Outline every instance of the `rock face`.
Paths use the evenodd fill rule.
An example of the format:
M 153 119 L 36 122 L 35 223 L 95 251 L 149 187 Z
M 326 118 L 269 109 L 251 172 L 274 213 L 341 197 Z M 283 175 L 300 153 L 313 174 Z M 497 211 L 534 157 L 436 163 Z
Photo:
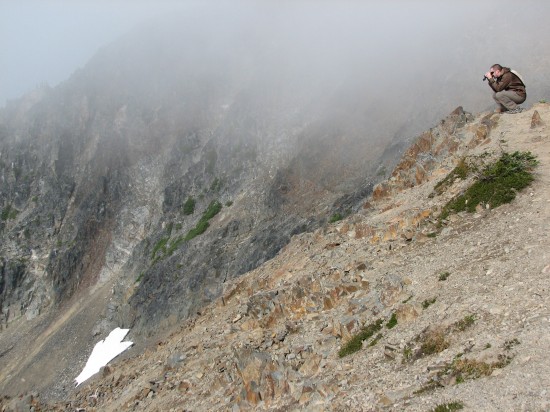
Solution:
M 396 154 L 384 155 L 384 145 L 373 148 L 370 129 L 358 131 L 357 125 L 328 128 L 319 111 L 293 100 L 303 97 L 296 89 L 277 88 L 274 96 L 251 86 L 276 81 L 275 74 L 253 71 L 248 80 L 238 76 L 242 62 L 227 55 L 223 71 L 195 51 L 158 47 L 176 34 L 165 27 L 166 32 L 118 42 L 103 50 L 85 67 L 56 89 L 46 89 L 9 104 L 0 114 L 0 198 L 2 242 L 0 248 L 2 328 L 22 316 L 33 318 L 45 310 L 71 302 L 90 288 L 110 284 L 114 294 L 107 320 L 149 333 L 168 317 L 183 319 L 220 294 L 224 281 L 245 273 L 274 256 L 295 234 L 314 229 L 336 212 L 345 213 L 359 207 L 360 195 L 367 195 L 376 181 L 375 170 L 382 164 L 392 165 Z M 208 221 L 208 230 L 192 239 L 185 239 L 213 201 L 222 205 L 222 210 Z M 185 202 L 191 198 L 196 202 L 193 214 L 183 213 Z M 366 158 L 364 148 L 371 146 L 370 153 Z M 262 68 L 267 62 L 255 62 Z

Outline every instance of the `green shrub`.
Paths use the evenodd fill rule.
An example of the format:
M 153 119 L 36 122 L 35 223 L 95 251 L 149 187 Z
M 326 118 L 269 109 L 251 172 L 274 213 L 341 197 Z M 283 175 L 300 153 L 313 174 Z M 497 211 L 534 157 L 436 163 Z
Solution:
M 339 213 L 336 213 L 332 215 L 329 220 L 329 223 L 333 223 L 339 221 L 343 219 L 343 215 Z
M 160 251 L 164 254 L 166 250 L 166 245 L 169 240 L 168 236 L 164 238 L 160 239 L 154 247 L 152 253 L 152 259 L 155 259 L 156 256 L 159 251 Z
M 443 281 L 447 280 L 447 279 L 450 275 L 450 273 L 448 272 L 444 272 L 439 275 L 439 281 Z
M 193 229 L 189 230 L 185 236 L 179 236 L 171 242 L 169 243 L 172 230 L 172 223 L 169 224 L 169 236 L 162 239 L 158 242 L 153 249 L 152 257 L 154 265 L 159 259 L 172 255 L 175 250 L 183 243 L 192 239 L 204 233 L 209 228 L 209 220 L 216 215 L 220 211 L 222 207 L 221 203 L 217 201 L 213 201 L 209 205 L 207 209 L 199 221 Z
M 441 404 L 436 406 L 431 412 L 450 412 L 457 411 L 463 409 L 464 406 L 462 402 L 449 402 L 451 403 Z
M 489 165 L 482 171 L 481 176 L 474 184 L 467 189 L 465 193 L 453 199 L 445 205 L 440 216 L 440 220 L 447 218 L 449 214 L 463 211 L 474 212 L 478 204 L 490 204 L 492 208 L 511 202 L 516 197 L 516 192 L 526 187 L 532 182 L 534 178 L 531 171 L 538 163 L 533 155 L 529 152 L 515 152 L 511 154 L 504 153 L 499 160 L 493 164 Z
M 456 322 L 455 322 L 453 326 L 459 331 L 464 331 L 467 329 L 475 323 L 475 315 L 467 315 L 462 319 Z
M 209 220 L 219 213 L 220 212 L 222 208 L 222 204 L 218 201 L 212 201 L 209 205 L 207 209 L 204 213 L 201 219 L 202 220 Z
M 375 322 L 365 327 L 357 334 L 352 337 L 349 341 L 345 343 L 339 351 L 338 354 L 340 358 L 349 355 L 358 351 L 362 348 L 362 342 L 370 338 L 371 337 L 382 328 L 383 319 L 380 319 Z
M 397 323 L 397 318 L 395 313 L 393 313 L 390 319 L 386 324 L 386 328 L 391 329 L 396 326 L 398 322 Z
M 423 309 L 427 309 L 430 306 L 436 302 L 436 298 L 432 298 L 434 299 L 428 299 L 423 301 L 422 304 Z
M 207 220 L 203 220 L 201 219 L 194 228 L 190 230 L 187 234 L 184 239 L 186 241 L 193 239 L 195 237 L 200 235 L 206 231 L 209 226 L 209 224 Z
M 183 206 L 183 211 L 184 215 L 190 215 L 194 213 L 196 201 L 195 200 L 193 197 L 189 197 Z

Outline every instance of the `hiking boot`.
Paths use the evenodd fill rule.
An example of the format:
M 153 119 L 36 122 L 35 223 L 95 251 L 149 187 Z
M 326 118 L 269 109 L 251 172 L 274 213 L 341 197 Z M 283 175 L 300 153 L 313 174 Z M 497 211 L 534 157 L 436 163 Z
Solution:
M 524 109 L 518 106 L 514 109 L 510 110 L 504 113 L 513 114 L 521 113 L 523 110 Z

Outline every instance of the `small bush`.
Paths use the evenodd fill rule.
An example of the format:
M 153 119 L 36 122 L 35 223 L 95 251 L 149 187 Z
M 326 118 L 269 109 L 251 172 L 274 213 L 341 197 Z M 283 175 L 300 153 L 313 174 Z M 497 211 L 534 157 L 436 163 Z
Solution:
M 183 211 L 184 215 L 190 215 L 194 213 L 196 201 L 195 200 L 193 197 L 189 197 L 183 206 Z
M 475 315 L 467 315 L 462 319 L 456 322 L 453 326 L 459 331 L 464 331 L 470 327 L 475 323 Z
M 216 215 L 220 211 L 222 207 L 221 203 L 217 201 L 213 201 L 209 205 L 207 209 L 199 221 L 193 229 L 189 230 L 185 236 L 179 236 L 169 243 L 173 226 L 172 222 L 168 225 L 168 236 L 160 240 L 155 246 L 152 253 L 153 264 L 159 260 L 167 256 L 171 256 L 176 249 L 183 243 L 192 239 L 204 233 L 209 228 L 209 220 Z M 176 225 L 177 230 L 181 229 L 181 225 Z M 194 199 L 193 201 L 193 209 L 194 207 Z
M 477 379 L 484 376 L 490 376 L 495 369 L 499 369 L 505 367 L 511 362 L 511 358 L 500 354 L 498 362 L 489 363 L 470 359 L 456 359 L 451 365 L 448 371 L 451 375 L 456 377 L 456 382 L 459 383 L 466 381 L 466 380 Z
M 463 409 L 464 406 L 462 402 L 451 402 L 449 403 L 437 405 L 433 410 L 432 408 L 431 412 L 450 412 L 457 411 Z
M 390 319 L 386 324 L 386 328 L 391 329 L 397 325 L 398 321 L 395 313 L 393 313 Z
M 219 213 L 220 212 L 222 208 L 222 204 L 218 201 L 212 201 L 209 205 L 207 209 L 204 213 L 201 219 L 202 220 L 209 220 Z
M 450 273 L 448 272 L 444 272 L 439 275 L 439 281 L 443 281 L 447 280 L 447 279 L 450 275 Z
M 445 334 L 443 330 L 435 330 L 425 334 L 421 339 L 421 345 L 415 356 L 417 359 L 422 357 L 427 356 L 434 354 L 439 353 L 448 348 L 450 344 L 445 338 Z
M 359 333 L 355 335 L 345 344 L 342 347 L 339 351 L 338 354 L 340 358 L 349 355 L 358 351 L 362 348 L 362 342 L 370 338 L 371 337 L 382 328 L 383 319 L 380 319 L 375 322 L 363 328 Z
M 423 309 L 427 309 L 430 306 L 436 302 L 436 298 L 432 298 L 434 299 L 428 299 L 423 301 L 422 304 Z
M 152 259 L 156 259 L 155 258 L 158 252 L 162 252 L 164 254 L 166 250 L 166 245 L 169 240 L 168 236 L 164 238 L 160 239 L 154 247 L 152 253 Z
M 209 226 L 209 224 L 207 220 L 203 220 L 201 219 L 194 228 L 190 230 L 187 234 L 183 240 L 188 241 L 200 235 L 206 231 Z
M 343 219 L 343 215 L 339 213 L 336 213 L 332 215 L 329 220 L 329 223 L 334 223 Z

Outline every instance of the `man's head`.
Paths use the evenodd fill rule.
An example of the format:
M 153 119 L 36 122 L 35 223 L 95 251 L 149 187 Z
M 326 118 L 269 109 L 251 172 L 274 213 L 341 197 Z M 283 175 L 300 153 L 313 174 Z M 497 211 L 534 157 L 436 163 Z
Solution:
M 500 77 L 503 73 L 503 67 L 499 64 L 494 64 L 491 68 L 490 70 L 492 74 L 493 77 Z

